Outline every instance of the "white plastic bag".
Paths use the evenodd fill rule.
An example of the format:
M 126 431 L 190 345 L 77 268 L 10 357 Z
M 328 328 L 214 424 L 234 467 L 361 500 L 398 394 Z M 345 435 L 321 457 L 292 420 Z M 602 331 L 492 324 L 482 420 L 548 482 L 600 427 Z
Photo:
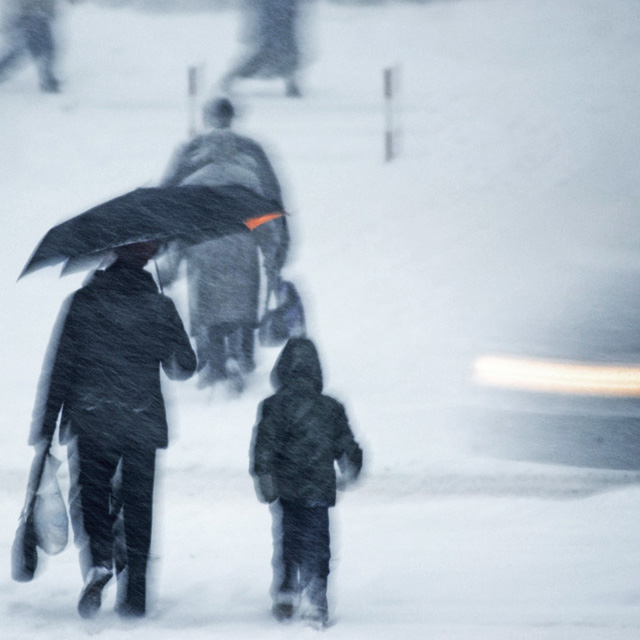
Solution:
M 37 546 L 50 555 L 58 554 L 66 547 L 68 540 L 68 516 L 65 502 L 60 489 L 56 474 L 61 462 L 48 453 L 46 459 L 35 502 L 33 514 Z

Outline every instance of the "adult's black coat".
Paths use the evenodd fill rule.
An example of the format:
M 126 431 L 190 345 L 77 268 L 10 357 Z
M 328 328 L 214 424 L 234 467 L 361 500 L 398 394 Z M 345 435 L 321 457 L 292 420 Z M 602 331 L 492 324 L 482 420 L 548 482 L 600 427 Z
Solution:
M 252 457 L 251 472 L 258 480 L 265 499 L 281 498 L 288 501 L 318 506 L 334 506 L 336 499 L 336 460 L 343 471 L 349 470 L 352 476 L 357 476 L 362 466 L 362 452 L 350 429 L 344 406 L 334 398 L 322 393 L 323 384 L 321 367 L 315 347 L 309 339 L 293 338 L 287 342 L 272 374 L 272 380 L 277 392 L 262 403 L 252 445 Z
M 159 293 L 151 275 L 143 269 L 134 267 L 118 261 L 106 270 L 95 272 L 88 283 L 74 294 L 60 317 L 58 331 L 54 332 L 41 381 L 32 428 L 31 444 L 51 441 L 61 411 L 61 438 L 64 443 L 68 435 L 82 435 L 90 427 L 92 438 L 107 443 L 110 439 L 121 444 L 141 445 L 147 448 L 165 448 L 169 442 L 165 408 L 160 383 L 160 365 L 171 379 L 184 379 L 192 376 L 196 366 L 196 358 L 181 320 L 172 301 Z

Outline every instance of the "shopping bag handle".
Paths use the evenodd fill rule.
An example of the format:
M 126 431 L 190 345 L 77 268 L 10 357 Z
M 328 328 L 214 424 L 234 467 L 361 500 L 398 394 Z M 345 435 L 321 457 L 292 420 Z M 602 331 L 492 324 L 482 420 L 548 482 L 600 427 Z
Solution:
M 24 508 L 23 513 L 27 514 L 33 509 L 44 471 L 46 460 L 50 453 L 50 445 L 37 450 L 31 466 L 27 487 L 27 495 Z
M 265 303 L 265 307 L 264 312 L 269 311 L 269 305 L 272 292 L 274 294 L 279 287 L 281 280 L 280 274 L 273 279 L 275 280 L 268 279 L 267 293 Z

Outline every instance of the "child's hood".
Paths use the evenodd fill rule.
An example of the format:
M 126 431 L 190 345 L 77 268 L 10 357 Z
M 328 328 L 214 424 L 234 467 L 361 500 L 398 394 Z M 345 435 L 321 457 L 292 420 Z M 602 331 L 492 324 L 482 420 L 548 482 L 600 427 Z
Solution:
M 291 338 L 287 342 L 274 367 L 271 376 L 272 386 L 277 390 L 283 387 L 294 387 L 311 386 L 315 392 L 321 393 L 323 388 L 323 376 L 318 354 L 315 346 L 312 341 L 306 338 Z

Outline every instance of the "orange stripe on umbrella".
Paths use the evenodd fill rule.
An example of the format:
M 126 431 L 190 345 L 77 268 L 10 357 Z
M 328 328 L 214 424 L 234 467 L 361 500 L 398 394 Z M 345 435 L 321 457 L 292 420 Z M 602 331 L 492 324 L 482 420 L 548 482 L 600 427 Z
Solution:
M 265 223 L 283 216 L 284 214 L 280 212 L 272 212 L 260 216 L 248 219 L 244 223 L 249 229 L 251 232 L 259 226 Z

